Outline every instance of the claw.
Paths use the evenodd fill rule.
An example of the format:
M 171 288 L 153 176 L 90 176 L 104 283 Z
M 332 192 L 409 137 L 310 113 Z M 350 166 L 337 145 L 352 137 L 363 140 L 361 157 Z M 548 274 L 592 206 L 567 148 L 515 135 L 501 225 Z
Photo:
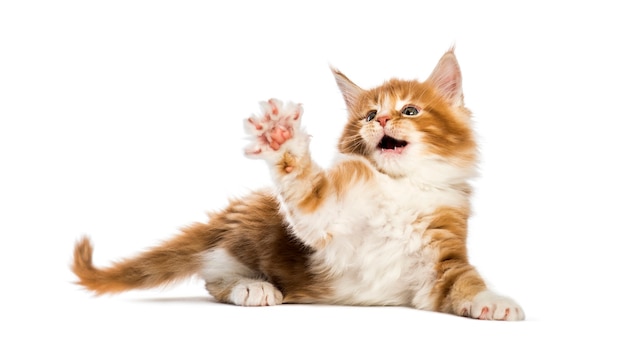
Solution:
M 268 102 L 269 106 L 270 104 L 272 114 L 275 115 L 277 115 L 279 112 L 278 107 L 278 103 L 277 105 L 278 100 L 274 99 L 269 99 Z
M 261 153 L 261 149 L 259 148 L 255 149 L 245 149 L 245 154 L 248 155 L 257 155 Z
M 481 312 L 479 316 L 479 319 L 488 319 L 489 308 L 487 307 L 483 307 Z
M 254 126 L 256 130 L 260 130 L 259 131 L 263 129 L 263 126 L 256 122 L 251 118 L 249 118 L 248 121 L 250 124 Z
M 295 121 L 299 119 L 301 114 L 302 106 L 301 104 L 297 104 L 297 110 L 294 115 L 293 120 Z

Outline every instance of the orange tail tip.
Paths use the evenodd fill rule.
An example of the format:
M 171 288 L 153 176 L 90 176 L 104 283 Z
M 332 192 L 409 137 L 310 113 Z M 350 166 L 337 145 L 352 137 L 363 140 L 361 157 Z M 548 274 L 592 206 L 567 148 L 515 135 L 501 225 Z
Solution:
M 74 250 L 74 260 L 71 268 L 78 278 L 77 284 L 82 286 L 98 295 L 107 294 L 105 293 L 113 294 L 133 289 L 142 287 L 143 277 L 141 274 L 137 275 L 136 270 L 132 267 L 134 263 L 125 260 L 110 267 L 101 269 L 94 266 L 92 261 L 93 247 L 88 237 L 82 237 L 76 244 Z
M 109 284 L 107 284 L 106 279 L 102 272 L 93 266 L 92 260 L 93 252 L 93 247 L 89 238 L 85 236 L 78 241 L 75 245 L 74 250 L 73 262 L 71 267 L 72 271 L 76 274 L 79 279 L 76 283 L 94 292 L 99 295 L 109 292 L 117 292 L 125 290 L 121 288 L 116 290 Z
M 72 267 L 73 272 L 77 274 L 82 273 L 86 271 L 93 271 L 92 258 L 93 248 L 91 243 L 88 237 L 83 237 L 75 244 L 74 253 L 74 261 Z

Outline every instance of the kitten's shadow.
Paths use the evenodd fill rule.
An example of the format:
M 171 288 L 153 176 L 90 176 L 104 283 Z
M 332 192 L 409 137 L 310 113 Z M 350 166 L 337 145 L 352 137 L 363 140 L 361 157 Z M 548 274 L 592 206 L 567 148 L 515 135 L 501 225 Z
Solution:
M 182 303 L 205 304 L 221 304 L 213 298 L 209 296 L 200 296 L 196 297 L 165 297 L 143 298 L 136 298 L 131 300 L 135 302 L 152 303 Z

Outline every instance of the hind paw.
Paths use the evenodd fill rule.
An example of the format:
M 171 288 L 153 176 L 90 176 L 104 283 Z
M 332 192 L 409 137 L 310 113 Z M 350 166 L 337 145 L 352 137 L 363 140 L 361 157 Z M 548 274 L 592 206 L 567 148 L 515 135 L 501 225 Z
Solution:
M 270 306 L 282 304 L 283 294 L 270 283 L 262 281 L 243 281 L 233 287 L 231 291 L 230 298 L 233 304 L 244 306 Z

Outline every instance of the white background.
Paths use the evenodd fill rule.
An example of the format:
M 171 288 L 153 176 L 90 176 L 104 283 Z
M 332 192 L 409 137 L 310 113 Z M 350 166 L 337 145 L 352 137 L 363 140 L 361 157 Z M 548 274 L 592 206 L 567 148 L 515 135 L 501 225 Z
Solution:
M 5 1 L 0 4 L 0 320 L 1 358 L 156 357 L 443 357 L 480 355 L 490 357 L 624 357 L 624 202 L 624 129 L 625 38 L 624 11 L 611 1 L 470 2 L 424 1 L 347 2 L 213 1 Z M 337 66 L 361 87 L 371 87 L 390 77 L 425 79 L 441 55 L 454 43 L 463 74 L 466 105 L 472 109 L 482 151 L 481 178 L 477 180 L 469 240 L 470 258 L 495 289 L 520 301 L 528 316 L 523 323 L 483 322 L 403 308 L 362 308 L 288 305 L 271 308 L 243 308 L 215 303 L 205 293 L 201 281 L 191 280 L 170 288 L 96 298 L 73 285 L 69 264 L 73 243 L 85 233 L 96 242 L 95 262 L 102 266 L 173 236 L 181 226 L 206 219 L 205 211 L 221 209 L 229 198 L 270 183 L 265 164 L 244 158 L 242 120 L 257 109 L 257 102 L 273 96 L 303 103 L 314 156 L 321 164 L 329 163 L 345 117 L 345 107 L 327 65 Z

